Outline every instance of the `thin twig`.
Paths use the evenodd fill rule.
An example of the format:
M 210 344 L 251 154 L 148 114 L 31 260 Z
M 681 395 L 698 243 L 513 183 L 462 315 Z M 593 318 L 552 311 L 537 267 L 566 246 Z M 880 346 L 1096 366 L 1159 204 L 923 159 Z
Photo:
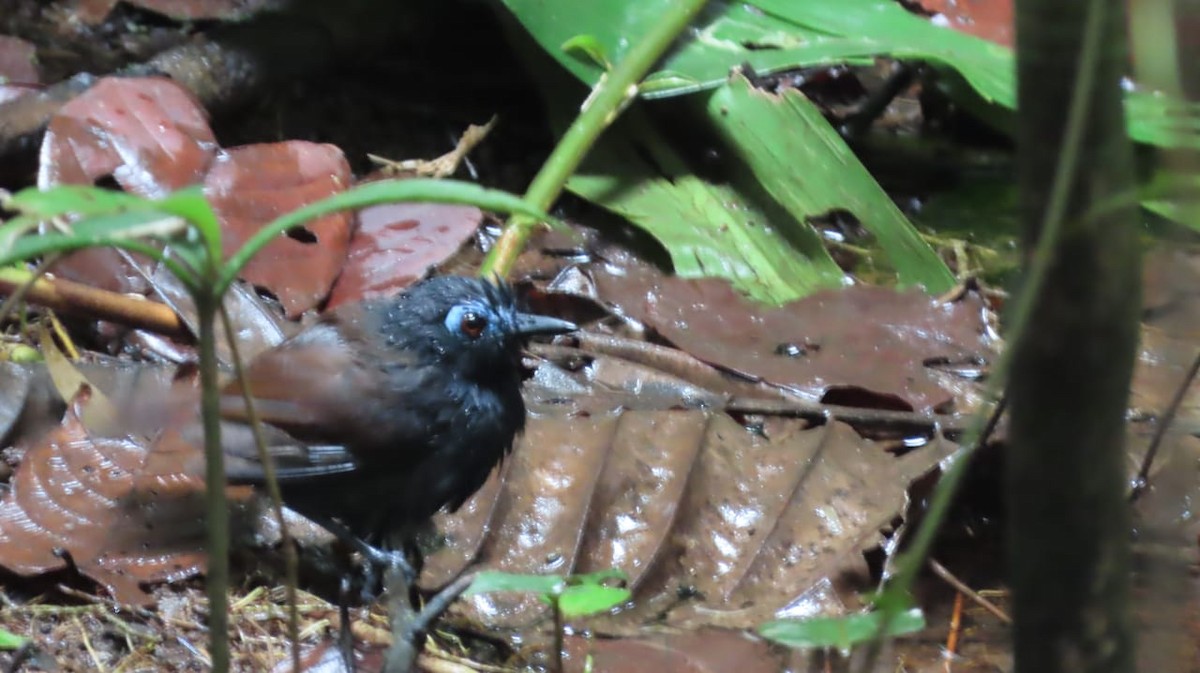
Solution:
M 978 605 L 989 612 L 1007 625 L 1012 625 L 1012 618 L 996 605 L 982 596 L 955 576 L 935 559 L 929 558 L 928 563 L 929 567 L 940 578 L 964 596 L 970 599 Z
M 1167 431 L 1172 424 L 1188 390 L 1200 370 L 1200 351 L 1198 351 L 1183 380 L 1177 388 L 1170 402 L 1159 421 L 1136 478 L 1130 496 L 1130 502 L 1135 501 L 1139 498 L 1149 485 L 1149 473 L 1157 453 Z

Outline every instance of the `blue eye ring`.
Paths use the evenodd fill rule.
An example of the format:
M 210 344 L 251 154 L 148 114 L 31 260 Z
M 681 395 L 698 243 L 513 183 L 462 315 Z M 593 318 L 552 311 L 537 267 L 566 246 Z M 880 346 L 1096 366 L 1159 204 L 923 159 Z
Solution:
M 489 317 L 485 311 L 469 306 L 455 306 L 448 314 L 445 323 L 447 329 L 465 336 L 473 340 L 481 337 L 486 331 L 489 325 Z

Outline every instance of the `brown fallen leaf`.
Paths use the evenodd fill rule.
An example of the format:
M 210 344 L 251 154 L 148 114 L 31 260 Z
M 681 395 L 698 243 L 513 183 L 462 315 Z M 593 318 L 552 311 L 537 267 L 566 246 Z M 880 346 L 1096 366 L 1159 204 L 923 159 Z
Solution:
M 725 281 L 717 279 L 688 280 L 667 276 L 647 265 L 626 260 L 617 273 L 601 263 L 589 266 L 597 298 L 613 305 L 615 311 L 641 322 L 676 347 L 712 365 L 778 386 L 811 400 L 843 405 L 937 413 L 969 413 L 977 402 L 969 391 L 948 383 L 944 372 L 958 368 L 968 370 L 967 389 L 993 356 L 981 299 L 972 293 L 955 302 L 943 303 L 919 291 L 899 291 L 883 287 L 857 286 L 835 291 L 824 291 L 777 308 L 758 305 L 742 297 Z
M 326 197 L 340 193 L 348 187 L 352 176 L 347 162 L 340 149 L 332 145 L 298 141 L 253 145 L 229 149 L 218 156 L 205 180 L 205 194 L 222 222 L 224 254 L 229 256 L 262 227 L 277 217 Z M 352 215 L 345 211 L 318 218 L 272 241 L 245 268 L 241 276 L 252 284 L 267 289 L 279 299 L 289 317 L 295 317 L 317 306 L 328 294 L 345 261 L 350 240 Z
M 207 114 L 184 88 L 167 78 L 148 77 L 144 78 L 106 78 L 66 104 L 51 118 L 41 146 L 38 186 L 42 188 L 64 184 L 90 185 L 110 175 L 125 191 L 154 199 L 202 180 L 218 147 L 207 121 Z M 110 249 L 95 249 L 72 253 L 54 266 L 56 275 L 117 292 L 147 292 L 145 280 L 125 261 L 128 257 Z
M 106 588 L 119 604 L 143 605 L 152 601 L 142 585 L 182 579 L 199 573 L 204 567 L 203 483 L 198 480 L 160 475 L 142 491 L 137 483 L 146 479 L 147 446 L 130 438 L 104 438 L 89 434 L 80 419 L 87 396 L 85 391 L 70 406 L 60 426 L 26 449 L 8 491 L 0 501 L 0 565 L 20 575 L 36 575 L 62 569 L 70 564 Z M 229 489 L 235 508 L 249 515 L 248 489 Z
M 586 627 L 596 633 L 633 635 L 650 622 L 688 628 L 711 626 L 744 628 L 777 616 L 841 611 L 841 589 L 867 575 L 862 552 L 878 546 L 894 520 L 907 509 L 906 488 L 956 448 L 941 438 L 900 458 L 837 421 L 815 427 L 797 419 L 767 418 L 748 427 L 719 411 L 667 407 L 646 408 L 644 395 L 584 395 L 571 401 L 549 395 L 547 403 L 533 402 L 527 430 L 510 459 L 506 474 L 472 498 L 461 514 L 439 516 L 439 529 L 448 532 L 449 544 L 429 556 L 421 584 L 435 587 L 468 567 L 522 573 L 584 573 L 618 567 L 627 573 L 634 598 L 632 607 L 611 617 L 586 620 Z M 472 596 L 458 611 L 458 616 L 491 633 L 502 630 L 527 643 L 547 626 L 546 607 L 535 597 L 515 593 Z
M 453 255 L 471 238 L 481 223 L 483 215 L 479 209 L 469 206 L 427 203 L 397 203 L 367 207 L 358 212 L 358 225 L 351 240 L 348 256 L 327 303 L 326 311 L 344 303 L 391 295 L 425 276 L 430 269 Z

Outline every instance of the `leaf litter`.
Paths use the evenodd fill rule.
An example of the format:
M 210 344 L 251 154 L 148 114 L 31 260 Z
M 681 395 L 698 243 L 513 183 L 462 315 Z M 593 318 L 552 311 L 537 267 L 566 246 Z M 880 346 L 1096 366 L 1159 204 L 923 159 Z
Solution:
M 470 566 L 580 573 L 620 565 L 630 574 L 635 605 L 619 614 L 588 622 L 597 633 L 640 634 L 649 625 L 745 627 L 773 616 L 815 614 L 854 606 L 841 583 L 865 577 L 864 549 L 887 543 L 896 517 L 906 511 L 907 487 L 955 449 L 944 436 L 930 436 L 917 451 L 895 453 L 894 443 L 876 441 L 836 419 L 816 425 L 802 419 L 723 413 L 720 393 L 619 358 L 579 350 L 573 357 L 541 362 L 531 394 L 530 428 L 511 461 L 457 514 L 441 516 L 422 584 L 436 587 Z M 594 292 L 591 299 L 647 329 L 651 339 L 680 348 L 722 378 L 777 387 L 785 397 L 915 412 L 914 416 L 968 413 L 976 404 L 970 375 L 950 384 L 933 366 L 954 363 L 984 371 L 992 354 L 985 308 L 977 298 L 945 304 L 919 294 L 864 287 L 772 310 L 754 308 L 722 283 L 680 281 L 628 263 L 610 265 L 605 274 L 586 267 Z M 129 440 L 111 444 L 86 433 L 73 403 L 57 429 L 20 451 L 24 456 L 0 508 L 0 561 L 12 571 L 40 574 L 72 564 L 120 597 L 145 600 L 151 586 L 201 570 L 197 547 L 152 557 L 135 540 L 126 545 L 99 538 L 114 525 L 142 530 L 129 510 L 113 510 L 146 448 Z M 458 616 L 483 629 L 507 628 L 515 640 L 535 641 L 543 606 L 527 600 L 490 596 L 462 605 Z M 418 238 L 412 247 L 445 245 L 418 266 L 417 276 L 466 238 Z M 13 397 L 12 423 L 26 411 L 31 387 L 18 385 Z M 22 523 L 6 544 L 7 516 Z M 18 547 L 30 554 L 11 564 L 8 556 Z M 194 521 L 173 533 L 199 533 Z M 116 469 L 96 471 L 97 461 L 111 461 Z M 619 321 L 609 318 L 596 325 L 599 332 Z M 389 278 L 372 279 L 387 293 Z

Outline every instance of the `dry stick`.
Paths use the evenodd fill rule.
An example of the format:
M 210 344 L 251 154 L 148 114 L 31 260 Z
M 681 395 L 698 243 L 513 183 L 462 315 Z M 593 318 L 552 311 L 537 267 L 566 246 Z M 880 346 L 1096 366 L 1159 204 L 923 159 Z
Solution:
M 35 273 L 14 269 L 0 269 L 0 293 L 11 292 L 11 296 L 0 311 L 0 317 L 7 314 L 11 304 L 23 298 L 32 303 L 69 314 L 104 320 L 146 330 L 172 338 L 191 340 L 192 334 L 176 313 L 164 304 L 95 288 L 62 279 L 39 278 L 49 266 L 44 263 Z
M 951 672 L 953 659 L 957 656 L 959 639 L 961 632 L 961 622 L 964 600 L 964 593 L 960 591 L 956 591 L 955 596 L 944 653 L 944 669 L 947 673 Z
M 1200 351 L 1198 351 L 1185 377 L 1176 390 L 1168 406 L 1159 421 L 1136 478 L 1130 497 L 1131 502 L 1136 501 L 1149 485 L 1149 473 L 1159 448 L 1180 407 L 1187 392 L 1200 370 Z
M 937 561 L 931 558 L 928 561 L 929 568 L 940 578 L 959 592 L 996 617 L 1007 625 L 1012 625 L 1012 620 L 1010 616 L 993 603 L 982 596 L 959 579 Z
M 299 618 L 297 592 L 298 578 L 298 556 L 284 517 L 281 492 L 275 475 L 274 464 L 268 453 L 260 421 L 253 399 L 253 393 L 248 382 L 234 334 L 233 326 L 224 301 L 220 301 L 219 306 L 232 361 L 245 403 L 248 422 L 253 432 L 259 459 L 263 465 L 264 475 L 274 514 L 279 526 L 285 561 L 286 589 L 288 606 L 288 627 L 294 673 L 301 673 L 299 642 Z

